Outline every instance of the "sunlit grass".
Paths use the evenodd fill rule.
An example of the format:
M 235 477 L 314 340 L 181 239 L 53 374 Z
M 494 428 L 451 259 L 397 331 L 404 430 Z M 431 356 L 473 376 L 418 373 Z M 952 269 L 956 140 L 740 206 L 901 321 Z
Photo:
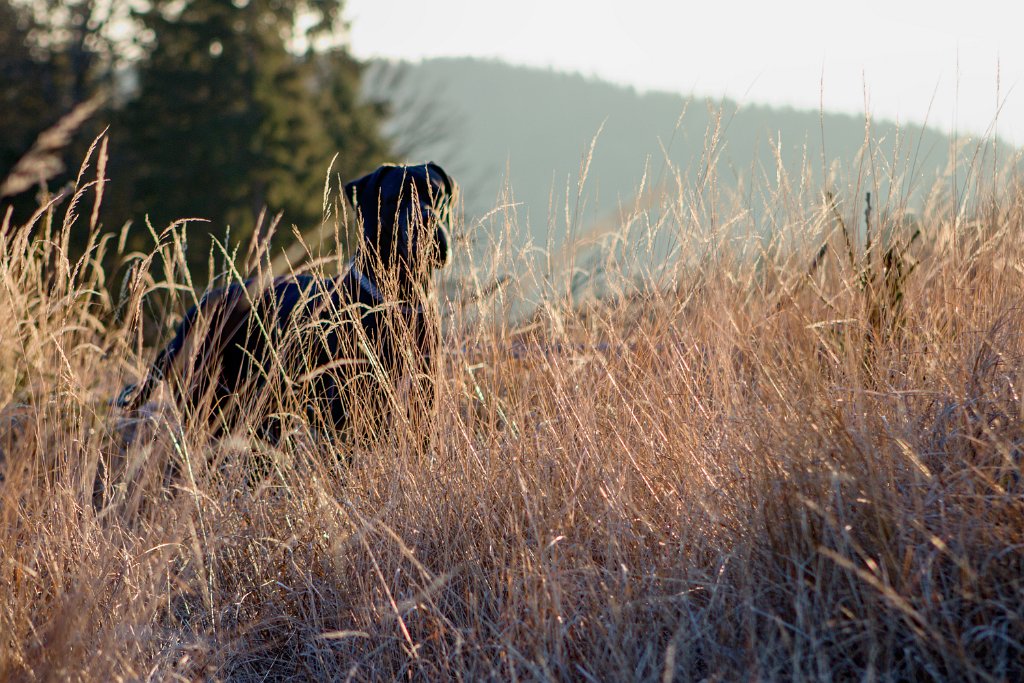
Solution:
M 119 242 L 97 234 L 87 258 L 68 261 L 68 230 L 87 230 L 101 186 L 80 177 L 79 194 L 46 208 L 29 224 L 0 230 L 0 442 L 4 480 L 0 490 L 0 679 L 239 678 L 692 680 L 879 679 L 1014 680 L 1024 675 L 1024 517 L 1021 308 L 1024 189 L 1011 174 L 983 184 L 947 177 L 912 217 L 898 195 L 875 202 L 872 249 L 863 228 L 863 191 L 872 181 L 861 173 L 826 197 L 806 179 L 777 178 L 762 185 L 774 232 L 768 237 L 739 200 L 725 213 L 713 178 L 645 188 L 643 198 L 622 212 L 597 257 L 568 259 L 583 274 L 522 269 L 538 259 L 500 247 L 441 288 L 445 338 L 433 416 L 399 413 L 377 441 L 331 442 L 299 429 L 274 448 L 241 431 L 215 442 L 158 401 L 142 416 L 121 415 L 106 403 L 153 358 L 140 333 L 148 301 L 179 296 L 181 245 L 175 228 L 153 254 L 119 256 L 136 263 L 122 289 L 101 266 Z M 644 231 L 667 235 L 680 251 L 667 266 L 639 275 L 623 252 Z M 516 229 L 515 209 L 504 208 L 482 226 L 496 235 Z M 905 262 L 894 286 L 884 253 L 892 246 Z

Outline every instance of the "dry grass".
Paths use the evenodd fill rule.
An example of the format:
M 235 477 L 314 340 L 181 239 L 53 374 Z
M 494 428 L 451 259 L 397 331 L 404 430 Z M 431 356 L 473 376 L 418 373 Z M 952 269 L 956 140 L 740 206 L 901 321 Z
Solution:
M 920 264 L 900 282 L 897 302 L 884 275 L 882 246 L 864 254 L 864 239 L 852 234 L 849 255 L 837 219 L 852 225 L 861 212 L 856 181 L 843 191 L 848 206 L 834 211 L 804 183 L 782 179 L 767 194 L 778 236 L 770 241 L 737 238 L 753 231 L 750 214 L 722 215 L 707 177 L 624 211 L 621 240 L 642 229 L 673 234 L 688 256 L 662 275 L 661 288 L 634 289 L 612 255 L 602 263 L 607 297 L 587 304 L 549 296 L 535 315 L 513 327 L 500 312 L 512 289 L 444 310 L 448 353 L 438 381 L 438 416 L 430 423 L 402 420 L 375 446 L 331 445 L 297 435 L 275 449 L 241 435 L 215 443 L 160 413 L 128 422 L 104 403 L 152 357 L 139 340 L 140 298 L 177 280 L 173 243 L 138 263 L 123 307 L 108 298 L 98 250 L 78 264 L 67 261 L 67 230 L 87 228 L 75 216 L 97 193 L 83 178 L 75 203 L 45 210 L 28 226 L 3 225 L 0 246 L 0 399 L 4 481 L 0 493 L 0 679 L 229 679 L 919 680 L 1019 680 L 1024 674 L 1024 512 L 1021 323 L 1024 187 L 1007 177 L 963 195 L 934 191 L 919 219 L 923 236 L 903 256 Z M 877 212 L 875 236 L 905 222 L 898 196 Z M 835 248 L 806 275 L 824 235 Z M 498 265 L 522 263 L 516 254 L 497 254 Z M 116 239 L 96 238 L 97 250 L 116 249 Z M 515 219 L 496 212 L 498 228 Z M 269 454 L 269 471 L 252 463 Z

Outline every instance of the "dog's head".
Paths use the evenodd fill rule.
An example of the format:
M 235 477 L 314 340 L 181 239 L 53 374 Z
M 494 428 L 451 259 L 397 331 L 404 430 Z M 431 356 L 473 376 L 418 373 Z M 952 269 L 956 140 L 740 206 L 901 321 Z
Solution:
M 412 166 L 384 165 L 373 172 L 345 185 L 345 193 L 352 207 L 357 210 L 362 228 L 362 246 L 387 269 L 397 269 L 400 274 L 421 274 L 446 265 L 449 259 L 448 226 L 458 190 L 457 185 L 438 164 L 430 163 Z

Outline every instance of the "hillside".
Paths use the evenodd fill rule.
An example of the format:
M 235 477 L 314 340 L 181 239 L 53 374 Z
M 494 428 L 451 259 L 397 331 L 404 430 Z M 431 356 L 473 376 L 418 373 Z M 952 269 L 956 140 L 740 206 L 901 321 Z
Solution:
M 645 93 L 583 76 L 467 58 L 447 58 L 400 64 L 376 63 L 370 71 L 368 93 L 397 100 L 400 142 L 413 156 L 441 160 L 461 177 L 469 215 L 479 215 L 494 207 L 505 179 L 509 180 L 535 238 L 544 236 L 552 200 L 556 215 L 564 209 L 566 187 L 575 188 L 582 157 L 600 130 L 588 176 L 586 197 L 592 217 L 613 211 L 620 201 L 632 200 L 647 167 L 652 181 L 665 180 L 665 154 L 675 166 L 692 171 L 702 168 L 708 141 L 720 120 L 722 125 L 717 160 L 719 181 L 750 189 L 753 180 L 775 181 L 777 151 L 788 177 L 799 177 L 806 169 L 815 183 L 837 162 L 844 168 L 854 167 L 865 140 L 864 116 L 781 109 L 658 92 Z M 900 196 L 926 191 L 948 164 L 951 141 L 945 134 L 932 129 L 875 121 L 870 128 L 876 156 L 887 167 L 897 158 L 896 171 L 907 175 Z M 432 119 L 432 139 L 401 139 L 423 134 L 423 121 L 418 128 L 409 122 L 425 116 Z M 887 168 L 878 175 L 884 190 Z
M 435 159 L 449 169 L 462 185 L 466 219 L 450 287 L 460 290 L 468 277 L 484 282 L 506 277 L 518 289 L 519 313 L 527 312 L 551 294 L 560 296 L 570 291 L 608 293 L 603 274 L 612 258 L 616 269 L 643 280 L 658 279 L 678 262 L 707 258 L 710 235 L 721 228 L 753 251 L 781 247 L 789 230 L 780 217 L 798 215 L 819 227 L 825 191 L 833 193 L 837 209 L 863 243 L 864 193 L 872 192 L 874 214 L 915 222 L 930 198 L 962 197 L 968 182 L 988 182 L 995 149 L 1000 167 L 1012 156 L 1008 146 L 953 139 L 933 129 L 872 121 L 867 131 L 864 116 L 783 109 L 636 90 L 581 76 L 467 58 L 448 58 L 414 63 L 373 63 L 367 75 L 367 96 L 394 102 L 390 131 L 405 159 Z M 578 188 L 579 170 L 596 137 L 584 187 Z M 499 267 L 492 255 L 496 251 L 519 254 Z M 949 164 L 951 150 L 958 149 L 956 166 Z M 679 226 L 678 230 L 657 229 L 666 222 Z

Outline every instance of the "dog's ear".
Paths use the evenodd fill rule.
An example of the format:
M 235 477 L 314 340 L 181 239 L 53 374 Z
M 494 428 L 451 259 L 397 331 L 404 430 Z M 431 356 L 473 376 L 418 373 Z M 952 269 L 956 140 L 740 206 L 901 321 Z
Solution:
M 444 222 L 438 221 L 435 234 L 435 240 L 437 251 L 437 267 L 444 268 L 449 263 L 449 242 L 448 233 Z
M 426 164 L 426 169 L 430 182 L 438 188 L 443 197 L 435 197 L 435 201 L 439 203 L 438 210 L 438 218 L 435 235 L 437 266 L 443 268 L 448 264 L 450 258 L 449 235 L 447 230 L 458 195 L 459 188 L 457 184 L 440 165 L 432 161 Z
M 459 190 L 457 183 L 447 174 L 442 167 L 435 162 L 431 161 L 426 164 L 427 173 L 431 181 L 437 180 L 448 204 L 453 205 L 457 199 L 457 195 Z
M 361 237 L 364 243 L 381 257 L 387 259 L 392 245 L 392 238 L 388 231 L 381 235 L 380 221 L 383 216 L 386 221 L 390 210 L 387 206 L 388 197 L 382 195 L 387 193 L 383 185 L 393 166 L 383 165 L 374 171 L 346 184 L 344 188 L 346 197 L 351 206 L 358 211 L 361 219 Z
M 360 208 L 369 203 L 376 204 L 379 192 L 381 177 L 388 167 L 383 166 L 370 173 L 347 183 L 344 188 L 346 198 L 352 208 Z M 373 211 L 376 213 L 376 206 Z

